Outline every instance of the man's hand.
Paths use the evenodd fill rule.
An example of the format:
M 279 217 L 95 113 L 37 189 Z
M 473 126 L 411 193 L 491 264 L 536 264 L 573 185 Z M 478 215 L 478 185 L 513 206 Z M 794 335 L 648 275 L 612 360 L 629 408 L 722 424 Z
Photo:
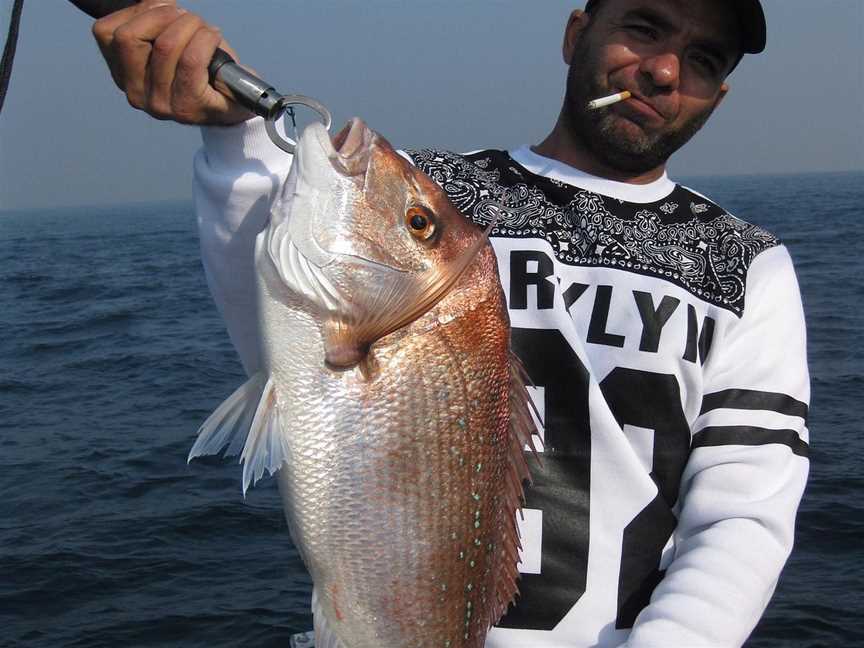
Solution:
M 118 87 L 125 93 L 130 104 L 158 119 L 188 124 L 226 125 L 238 123 L 254 115 L 250 112 L 209 85 L 208 65 L 217 47 L 221 47 L 236 60 L 236 56 L 223 39 L 219 30 L 203 21 L 200 17 L 177 7 L 173 0 L 146 0 L 136 5 L 113 13 L 95 22 L 93 33 Z

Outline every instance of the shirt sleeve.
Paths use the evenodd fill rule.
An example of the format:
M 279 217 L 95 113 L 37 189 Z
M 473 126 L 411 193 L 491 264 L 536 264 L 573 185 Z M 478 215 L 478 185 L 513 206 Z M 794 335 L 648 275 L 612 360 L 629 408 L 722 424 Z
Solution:
M 194 162 L 194 194 L 203 265 L 209 287 L 246 372 L 251 376 L 260 366 L 254 275 L 254 248 L 256 235 L 263 229 L 269 215 L 271 206 L 288 176 L 293 157 L 272 144 L 264 129 L 264 119 L 257 117 L 233 127 L 202 127 L 203 146 L 196 155 Z
M 703 406 L 693 427 L 692 452 L 682 478 L 679 521 L 674 536 L 674 557 L 647 607 L 638 615 L 627 644 L 630 648 L 685 646 L 689 648 L 742 646 L 763 614 L 792 548 L 796 514 L 808 474 L 809 437 L 807 419 L 810 392 L 806 355 L 805 323 L 797 281 L 787 249 L 783 245 L 759 254 L 748 269 L 745 312 L 715 343 L 705 367 Z

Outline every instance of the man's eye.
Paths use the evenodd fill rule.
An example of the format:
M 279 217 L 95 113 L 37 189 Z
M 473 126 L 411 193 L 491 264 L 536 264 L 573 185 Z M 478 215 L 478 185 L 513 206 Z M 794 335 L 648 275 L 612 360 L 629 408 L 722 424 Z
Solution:
M 656 40 L 658 36 L 658 31 L 654 28 L 646 25 L 638 24 L 632 24 L 627 27 L 630 31 L 635 33 L 642 37 L 647 38 L 652 40 Z
M 713 76 L 718 74 L 718 66 L 713 59 L 705 55 L 698 54 L 694 54 L 689 58 L 701 69 L 705 72 Z

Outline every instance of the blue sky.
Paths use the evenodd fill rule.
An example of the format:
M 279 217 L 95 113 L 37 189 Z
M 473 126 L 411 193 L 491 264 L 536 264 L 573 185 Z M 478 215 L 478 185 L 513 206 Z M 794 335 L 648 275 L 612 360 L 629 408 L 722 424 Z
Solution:
M 324 0 L 253 0 L 190 0 L 182 4 L 220 27 L 242 58 L 283 91 L 301 92 L 321 99 L 332 109 L 337 126 L 354 114 L 362 117 L 399 147 L 435 146 L 458 150 L 512 147 L 541 140 L 552 126 L 560 107 L 566 69 L 560 57 L 560 41 L 568 13 L 581 2 L 496 0 L 469 3 Z M 159 122 L 132 110 L 114 87 L 90 34 L 90 19 L 60 0 L 31 0 L 25 3 L 16 66 L 0 122 L 0 209 L 187 199 L 191 196 L 191 159 L 200 141 L 197 129 Z M 703 132 L 670 162 L 672 176 L 781 173 L 864 169 L 864 0 L 763 0 L 769 24 L 769 45 L 764 55 L 747 57 L 730 79 L 732 92 Z

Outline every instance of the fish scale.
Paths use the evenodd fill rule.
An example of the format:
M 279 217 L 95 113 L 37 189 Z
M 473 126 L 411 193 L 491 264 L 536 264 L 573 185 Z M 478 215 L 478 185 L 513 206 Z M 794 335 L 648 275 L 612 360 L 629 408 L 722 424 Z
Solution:
M 509 414 L 504 406 L 509 388 L 506 330 L 466 334 L 476 319 L 483 321 L 500 303 L 479 308 L 474 318 L 463 318 L 424 334 L 404 337 L 397 345 L 375 349 L 381 377 L 370 384 L 337 375 L 330 383 L 330 393 L 319 392 L 320 403 L 329 402 L 333 418 L 346 422 L 335 432 L 328 422 L 311 430 L 307 416 L 282 419 L 296 462 L 280 472 L 280 492 L 295 494 L 286 500 L 286 511 L 296 538 L 314 578 L 321 604 L 344 623 L 354 614 L 370 626 L 370 637 L 363 639 L 352 630 L 357 645 L 397 645 L 385 626 L 368 622 L 381 610 L 399 621 L 395 629 L 400 641 L 412 626 L 442 641 L 416 645 L 464 645 L 464 622 L 469 621 L 469 636 L 476 638 L 489 613 L 483 611 L 481 589 L 491 589 L 492 558 L 487 546 L 499 544 L 504 528 L 487 529 L 488 521 L 507 522 L 495 497 L 509 446 L 493 432 L 506 433 Z M 490 358 L 500 356 L 500 373 L 475 364 L 478 357 Z M 285 376 L 286 384 L 307 385 L 314 376 Z M 384 399 L 400 405 L 382 410 Z M 483 480 L 483 465 L 493 478 Z M 294 367 L 310 367 L 311 363 L 297 363 Z M 497 406 L 482 408 L 484 400 Z M 411 372 L 403 368 L 419 363 Z
M 320 648 L 481 648 L 489 627 L 500 618 L 516 594 L 518 539 L 515 517 L 527 472 L 523 449 L 532 434 L 527 392 L 510 350 L 509 321 L 494 254 L 485 235 L 456 212 L 439 187 L 397 154 L 381 137 L 354 121 L 336 149 L 321 131 L 304 132 L 287 186 L 297 188 L 277 202 L 268 225 L 255 244 L 262 372 L 229 398 L 203 426 L 191 456 L 219 451 L 239 434 L 243 444 L 244 488 L 267 472 L 276 474 L 291 535 L 312 577 L 316 644 Z M 434 232 L 414 232 L 433 223 Z

